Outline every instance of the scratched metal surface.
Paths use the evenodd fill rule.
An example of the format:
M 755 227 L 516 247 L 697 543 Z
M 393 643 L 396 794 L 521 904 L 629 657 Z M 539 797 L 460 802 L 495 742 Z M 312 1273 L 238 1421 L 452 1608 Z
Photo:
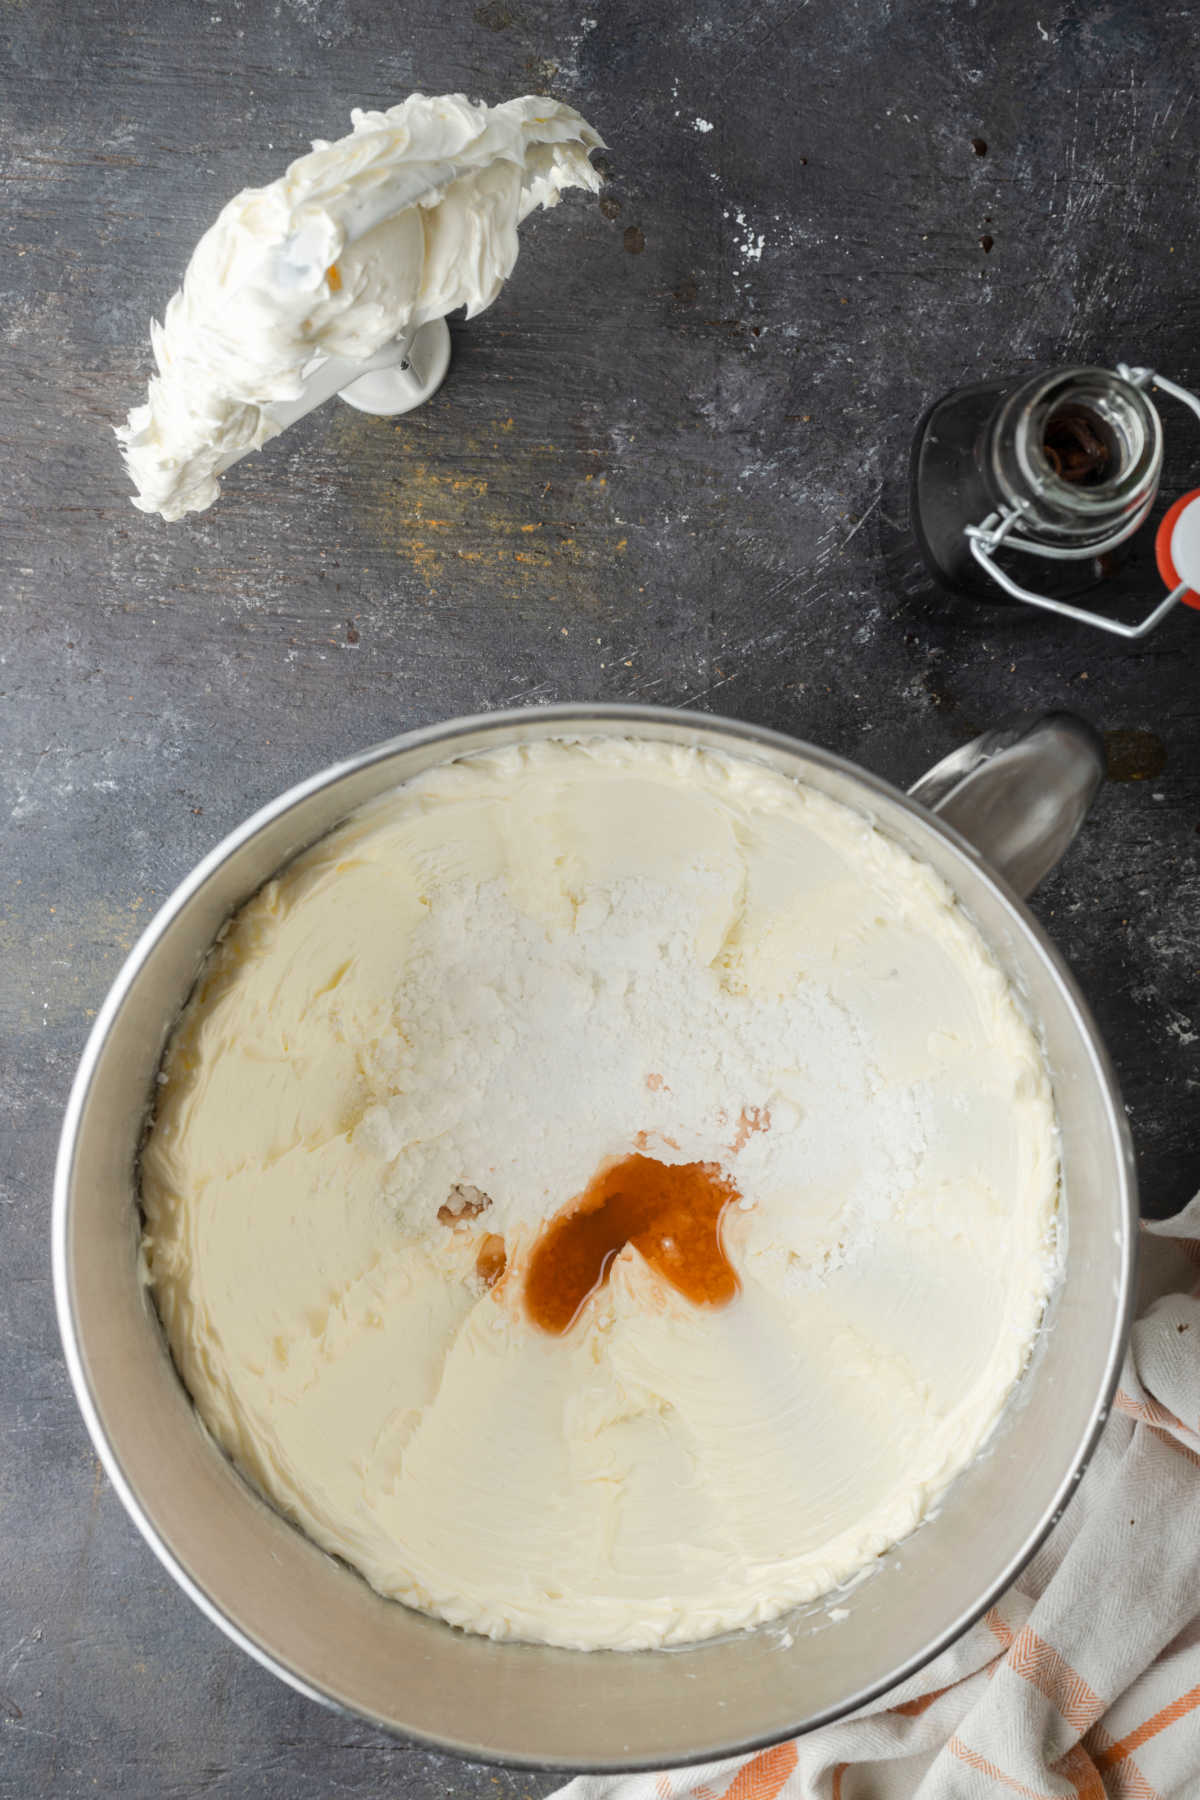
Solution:
M 0 921 L 4 1143 L 0 1195 L 0 1794 L 9 1795 L 544 1794 L 553 1783 L 463 1766 L 397 1745 L 297 1698 L 232 1649 L 172 1586 L 126 1521 L 88 1448 L 60 1361 L 48 1283 L 48 1186 L 60 1108 L 91 1017 L 134 934 L 199 855 L 261 800 L 346 751 L 415 723 L 507 702 L 634 697 L 738 714 L 825 742 L 899 781 L 1014 707 L 1074 705 L 1113 732 L 1115 774 L 1082 841 L 1040 898 L 1106 1028 L 1130 1101 L 1150 1210 L 1175 1209 L 1198 1182 L 1195 1095 L 1200 1077 L 1200 618 L 1179 615 L 1140 651 L 1013 613 L 955 613 L 932 598 L 905 554 L 898 484 L 912 422 L 929 398 L 966 377 L 1040 361 L 1133 355 L 1198 381 L 1196 19 L 1143 1 L 813 0 L 812 4 L 642 0 L 460 0 L 434 9 L 369 0 L 173 0 L 102 8 L 13 0 L 0 22 L 0 163 L 7 197 L 0 319 L 5 713 Z M 196 237 L 237 186 L 271 177 L 311 134 L 338 135 L 352 103 L 388 104 L 416 86 L 503 98 L 535 87 L 579 105 L 610 141 L 608 192 L 530 221 L 516 275 L 492 310 L 455 332 L 456 362 L 445 390 L 411 421 L 374 421 L 333 404 L 233 474 L 212 512 L 170 527 L 132 511 L 108 428 L 143 391 L 149 317 L 165 303 Z

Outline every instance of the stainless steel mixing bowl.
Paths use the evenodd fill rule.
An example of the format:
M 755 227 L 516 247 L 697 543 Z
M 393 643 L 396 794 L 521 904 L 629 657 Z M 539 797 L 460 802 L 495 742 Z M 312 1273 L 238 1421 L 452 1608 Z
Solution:
M 67 1362 L 94 1445 L 132 1518 L 173 1577 L 232 1639 L 298 1690 L 425 1743 L 478 1757 L 556 1768 L 610 1769 L 697 1760 L 777 1740 L 853 1709 L 916 1669 L 971 1623 L 1012 1580 L 1067 1502 L 1103 1421 L 1119 1368 L 1130 1303 L 1136 1217 L 1133 1168 L 1124 1115 L 1108 1059 L 1065 964 L 1008 882 L 1027 892 L 1075 832 L 1100 777 L 1095 740 L 1077 721 L 1056 716 L 995 734 L 946 761 L 907 797 L 846 760 L 764 729 L 646 706 L 570 706 L 500 714 L 419 729 L 308 779 L 256 814 L 208 855 L 160 911 L 127 961 L 96 1021 L 69 1101 L 57 1175 L 53 1229 L 56 1296 Z M 820 1607 L 792 1622 L 665 1654 L 578 1653 L 471 1637 L 378 1596 L 351 1570 L 321 1552 L 255 1495 L 202 1429 L 174 1369 L 137 1268 L 136 1160 L 163 1044 L 222 921 L 291 857 L 363 803 L 441 760 L 519 740 L 619 733 L 749 755 L 873 816 L 881 829 L 936 868 L 961 897 L 1041 1028 L 1053 1077 L 1061 1126 L 1068 1245 L 1065 1275 L 1032 1364 L 987 1451 L 959 1478 L 939 1510 L 843 1602 L 850 1616 L 832 1625 Z

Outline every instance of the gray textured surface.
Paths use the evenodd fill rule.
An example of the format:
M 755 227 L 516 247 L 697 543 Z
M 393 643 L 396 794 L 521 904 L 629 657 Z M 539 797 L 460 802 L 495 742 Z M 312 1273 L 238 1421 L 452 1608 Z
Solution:
M 157 1569 L 99 1472 L 73 1407 L 51 1312 L 47 1230 L 52 1151 L 71 1071 L 102 993 L 140 926 L 201 853 L 257 803 L 345 751 L 436 716 L 547 698 L 641 698 L 739 714 L 827 743 L 901 782 L 978 728 L 1017 706 L 1067 704 L 1124 733 L 1150 733 L 1165 747 L 1165 767 L 1107 789 L 1084 839 L 1038 901 L 1094 1001 L 1126 1083 L 1151 1211 L 1176 1208 L 1199 1175 L 1194 1096 L 1200 1083 L 1200 617 L 1177 616 L 1140 652 L 1021 614 L 953 614 L 917 582 L 892 524 L 913 418 L 955 381 L 1008 366 L 1131 355 L 1197 381 L 1198 22 L 1139 0 L 490 1 L 423 8 L 377 0 L 182 0 L 96 8 L 15 0 L 0 14 L 3 469 L 3 1157 L 0 1171 L 0 1794 L 542 1794 L 552 1784 L 427 1757 L 327 1714 L 282 1688 L 223 1641 Z M 231 475 L 214 511 L 174 527 L 130 507 L 109 427 L 142 394 L 148 323 L 219 204 L 245 182 L 269 179 L 314 134 L 338 136 L 352 104 L 388 104 L 416 86 L 499 98 L 541 87 L 579 106 L 610 142 L 611 184 L 602 202 L 574 199 L 524 230 L 524 254 L 499 304 L 456 334 L 457 360 L 445 390 L 419 415 L 394 425 L 332 405 Z M 1117 740 L 1118 767 L 1161 758 L 1145 735 Z M 1170 415 L 1173 444 L 1192 450 L 1196 432 Z

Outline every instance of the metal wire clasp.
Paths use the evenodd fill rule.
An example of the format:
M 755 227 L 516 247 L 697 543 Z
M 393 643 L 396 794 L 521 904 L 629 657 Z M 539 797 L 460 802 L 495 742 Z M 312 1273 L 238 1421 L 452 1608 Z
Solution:
M 1099 613 L 1064 602 L 1021 586 L 994 561 L 995 552 L 1002 546 L 1057 560 L 1077 560 L 1080 552 L 1042 543 L 1020 534 L 1029 502 L 1001 506 L 977 524 L 964 527 L 971 553 L 981 570 L 1013 599 L 1102 630 L 1127 641 L 1146 637 L 1190 590 L 1188 582 L 1180 582 L 1139 624 L 1126 624 Z M 1153 370 L 1120 363 L 1115 370 L 1122 379 L 1143 390 L 1154 385 L 1189 407 L 1200 419 L 1200 397 Z M 1103 542 L 1089 546 L 1086 553 L 1090 557 L 1100 556 L 1130 538 L 1146 521 L 1156 496 L 1152 494 L 1137 514 Z

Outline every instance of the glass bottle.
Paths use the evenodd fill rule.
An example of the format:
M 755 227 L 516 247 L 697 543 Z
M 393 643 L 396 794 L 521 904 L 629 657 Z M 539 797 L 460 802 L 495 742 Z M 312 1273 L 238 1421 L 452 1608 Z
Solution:
M 959 596 L 1003 602 L 1010 599 L 994 570 L 1050 596 L 1074 595 L 1103 582 L 1115 571 L 1114 551 L 1145 522 L 1155 498 L 1162 467 L 1163 435 L 1158 412 L 1134 377 L 1150 378 L 1150 372 L 1080 366 L 978 383 L 947 394 L 928 410 L 917 429 L 911 464 L 911 518 L 917 541 L 931 572 L 942 586 Z M 972 545 L 1000 528 L 1000 540 L 988 549 L 989 569 Z

